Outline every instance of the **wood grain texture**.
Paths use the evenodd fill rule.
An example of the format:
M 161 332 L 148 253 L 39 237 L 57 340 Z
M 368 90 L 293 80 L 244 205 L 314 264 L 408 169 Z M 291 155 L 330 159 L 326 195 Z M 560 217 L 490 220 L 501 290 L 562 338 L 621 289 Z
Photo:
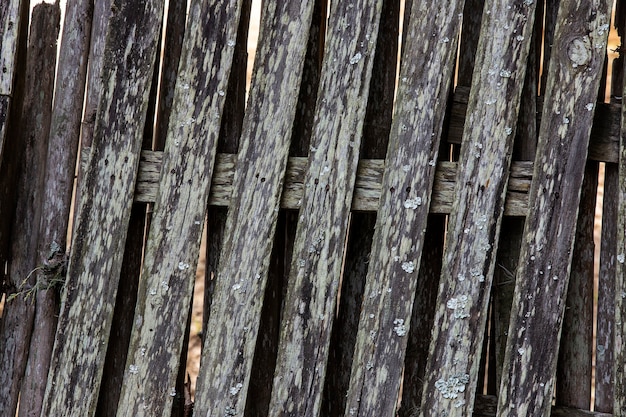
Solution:
M 195 276 L 210 181 L 212 175 L 222 112 L 234 50 L 229 44 L 236 39 L 242 2 L 218 1 L 211 2 L 193 1 L 190 6 L 190 12 L 181 54 L 178 74 L 160 179 L 160 190 L 157 197 L 146 248 L 124 378 L 117 414 L 139 416 L 169 415 L 176 392 L 176 380 L 182 345 Z M 213 31 L 212 27 L 222 27 L 222 31 Z M 210 68 L 210 77 L 205 75 Z
M 68 226 L 83 106 L 93 7 L 92 2 L 87 0 L 72 0 L 67 3 L 56 77 L 56 90 L 49 135 L 44 180 L 44 194 L 42 202 L 42 213 L 38 246 L 38 265 L 46 266 L 36 272 L 37 285 L 40 289 L 36 298 L 36 313 L 25 380 L 21 393 L 22 398 L 28 398 L 28 401 L 20 401 L 19 416 L 39 415 L 42 407 L 48 371 L 50 365 L 59 308 L 60 288 L 51 284 L 57 274 L 65 268 Z
M 11 96 L 13 89 L 13 82 L 15 74 L 16 54 L 18 47 L 18 42 L 20 27 L 21 24 L 26 24 L 27 22 L 21 23 L 20 14 L 24 0 L 9 0 L 3 2 L 0 6 L 0 32 L 2 35 L 0 38 L 0 96 Z
M 115 0 L 112 4 L 111 27 L 107 40 L 103 62 L 103 91 L 95 124 L 95 134 L 85 173 L 84 194 L 80 200 L 78 220 L 74 232 L 64 295 L 42 414 L 60 416 L 79 415 L 88 416 L 94 413 L 109 333 L 130 214 L 152 76 L 163 4 L 158 0 L 148 1 L 140 5 Z
M 390 135 L 385 172 L 382 181 L 382 191 L 371 255 L 366 281 L 346 406 L 345 415 L 394 415 L 401 382 L 408 332 L 428 214 L 446 102 L 441 97 L 447 97 L 450 87 L 462 7 L 462 0 L 439 4 L 412 3 L 401 65 L 396 106 Z
M 579 2 L 561 2 L 543 110 L 531 197 L 532 204 L 527 219 L 521 253 L 504 364 L 505 372 L 501 383 L 498 410 L 498 416 L 543 415 L 550 411 L 557 356 L 555 347 L 559 342 L 560 332 L 569 277 L 577 215 L 591 126 L 604 58 L 610 15 L 610 1 Z
M 617 218 L 616 253 L 614 297 L 615 303 L 614 342 L 613 357 L 614 361 L 613 376 L 613 414 L 620 415 L 626 413 L 626 292 L 626 262 L 624 261 L 626 252 L 626 102 L 623 98 L 626 91 L 626 77 L 623 77 L 624 82 L 622 90 L 622 113 L 621 134 L 618 170 L 617 207 Z M 624 67 L 623 74 L 626 74 L 626 58 L 623 62 Z
M 332 326 L 335 314 L 338 287 L 340 279 L 350 211 L 359 155 L 382 4 L 382 0 L 364 0 L 354 3 L 336 2 L 331 8 L 324 59 L 311 141 L 311 150 L 304 182 L 305 186 L 289 275 L 270 410 L 269 415 L 317 416 L 320 412 Z
M 43 4 L 34 8 L 30 29 L 27 62 L 27 74 L 24 103 L 17 144 L 20 148 L 20 158 L 16 162 L 19 166 L 15 187 L 16 195 L 16 207 L 11 234 L 11 255 L 8 271 L 8 285 L 7 298 L 0 324 L 0 373 L 0 415 L 15 415 L 28 357 L 36 307 L 27 295 L 36 285 L 37 249 L 44 194 L 44 177 L 50 125 L 56 58 L 56 41 L 59 27 L 60 9 L 50 4 Z
M 555 404 L 578 409 L 590 409 L 592 386 L 593 315 L 594 259 L 594 224 L 598 183 L 598 164 L 594 162 L 587 162 L 582 185 L 571 268 L 564 314 L 556 377 L 558 381 L 555 391 Z
M 374 212 L 378 209 L 382 186 L 382 180 L 385 169 L 385 161 L 376 159 L 361 159 L 358 166 L 352 205 L 352 211 Z M 504 214 L 508 216 L 525 216 L 528 211 L 528 193 L 532 182 L 533 162 L 521 161 L 513 161 L 511 165 Z M 237 164 L 237 155 L 218 153 L 209 197 L 209 205 L 227 207 L 230 203 L 233 191 L 233 179 Z M 440 214 L 449 214 L 454 198 L 454 193 L 458 164 L 454 162 L 437 162 L 436 167 L 430 212 Z M 163 154 L 159 152 L 143 151 L 141 155 L 135 198 L 139 202 L 154 202 L 159 188 L 158 184 Z M 292 157 L 288 159 L 280 207 L 287 209 L 299 209 L 304 190 L 304 180 L 307 163 L 307 158 L 299 157 Z
M 194 409 L 195 415 L 232 415 L 244 412 L 265 287 L 289 148 L 289 134 L 293 123 L 313 7 L 313 1 L 299 2 L 281 1 L 263 3 L 261 29 L 249 101 L 244 120 L 239 156 L 240 164 L 235 174 L 233 194 L 226 222 L 225 241 L 220 258 L 217 283 L 212 303 L 198 381 L 197 400 Z
M 426 367 L 421 412 L 422 417 L 431 414 L 453 416 L 467 415 L 472 411 L 478 378 L 479 363 L 487 317 L 488 304 L 495 265 L 497 245 L 504 205 L 512 150 L 534 23 L 535 3 L 520 1 L 503 2 L 486 1 L 473 79 L 468 104 L 468 118 L 464 128 L 459 169 L 455 186 L 455 196 L 448 224 L 448 231 L 431 342 Z

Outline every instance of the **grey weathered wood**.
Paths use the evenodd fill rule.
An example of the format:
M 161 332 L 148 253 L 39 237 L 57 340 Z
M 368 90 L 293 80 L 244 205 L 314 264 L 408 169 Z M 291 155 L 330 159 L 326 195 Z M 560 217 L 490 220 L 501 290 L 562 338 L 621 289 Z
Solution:
M 486 1 L 468 108 L 468 115 L 455 187 L 455 197 L 448 224 L 448 232 L 431 342 L 426 366 L 421 415 L 440 414 L 451 416 L 467 415 L 473 407 L 493 273 L 495 266 L 497 245 L 504 205 L 512 149 L 535 17 L 535 3 L 520 1 L 502 2 Z
M 422 2 L 412 4 L 401 66 L 397 99 L 390 136 L 385 172 L 382 182 L 382 191 L 369 267 L 366 282 L 349 388 L 346 401 L 345 415 L 391 415 L 395 413 L 400 386 L 411 313 L 424 238 L 444 114 L 445 102 L 441 97 L 447 97 L 450 87 L 463 1 L 451 1 L 434 9 Z
M 610 1 L 573 2 L 561 2 L 558 17 L 539 139 L 531 197 L 532 204 L 527 219 L 518 272 L 504 365 L 505 372 L 501 383 L 498 410 L 498 416 L 543 415 L 549 412 L 557 360 L 556 347 L 559 341 L 569 275 L 579 201 L 591 126 L 603 62 L 610 16 Z
M 18 41 L 20 30 L 20 11 L 25 0 L 10 0 L 4 1 L 0 5 L 0 107 L 0 161 L 2 161 L 6 132 L 7 128 L 11 98 L 14 91 L 13 84 L 17 57 L 18 45 Z
M 360 159 L 358 168 L 352 205 L 352 211 L 361 211 L 372 212 L 377 210 L 381 194 L 383 173 L 385 169 L 385 161 L 376 159 Z M 533 163 L 524 161 L 513 161 L 511 165 L 504 214 L 508 216 L 526 216 L 528 209 L 528 192 L 531 186 Z M 237 163 L 237 155 L 229 154 L 217 154 L 215 167 L 208 204 L 223 207 L 229 206 L 233 191 L 233 180 Z M 430 212 L 440 214 L 449 214 L 454 198 L 457 162 L 438 162 L 436 168 Z M 142 151 L 141 156 L 135 198 L 139 202 L 154 202 L 158 191 L 158 182 L 163 153 Z M 307 158 L 293 157 L 288 160 L 280 207 L 287 209 L 299 209 L 304 189 L 304 180 Z
M 615 307 L 613 363 L 613 413 L 618 416 L 626 413 L 626 322 L 626 263 L 625 259 L 626 249 L 626 100 L 623 99 L 626 92 L 626 75 L 623 79 L 622 98 L 622 112 L 621 135 L 618 169 L 617 212 L 616 256 L 614 296 Z M 623 66 L 623 74 L 626 74 L 626 59 L 622 61 Z
M 45 192 L 43 186 L 54 82 L 54 69 L 56 62 L 56 40 L 59 28 L 60 10 L 52 4 L 42 4 L 34 8 L 30 29 L 27 62 L 27 76 L 20 128 L 16 143 L 21 147 L 16 185 L 16 207 L 11 234 L 11 255 L 8 271 L 6 301 L 0 324 L 0 405 L 0 415 L 14 416 L 27 363 L 35 313 L 34 297 L 36 290 L 36 275 L 35 270 L 38 265 L 37 250 L 42 203 Z
M 272 396 L 269 415 L 277 415 L 282 412 L 290 415 L 317 416 L 320 412 L 332 326 L 335 314 L 337 295 L 343 262 L 349 217 L 360 149 L 371 74 L 377 40 L 382 0 L 366 0 L 353 3 L 333 3 L 330 14 L 319 93 L 303 196 L 289 275 Z
M 169 415 L 176 392 L 176 382 L 182 345 L 193 288 L 210 180 L 212 175 L 222 112 L 234 50 L 232 43 L 236 38 L 241 6 L 241 2 L 216 1 L 212 2 L 192 1 L 185 35 L 167 137 L 160 183 L 146 247 L 145 258 L 139 286 L 135 316 L 117 415 L 135 415 L 140 416 Z M 211 75 L 206 77 L 206 72 L 210 67 Z M 220 31 L 211 30 L 215 27 L 222 27 Z
M 327 366 L 326 383 L 321 415 L 341 415 L 345 408 L 345 394 L 348 389 L 354 348 L 361 304 L 376 220 L 376 213 L 368 212 L 353 212 L 350 218 L 344 265 L 342 272 L 339 304 L 331 335 L 331 341 Z M 399 18 L 401 7 L 399 0 L 383 0 L 380 21 L 364 124 L 360 158 L 385 158 L 392 121 L 398 56 L 398 43 Z M 409 14 L 405 6 L 405 17 Z
M 80 150 L 81 160 L 88 157 L 94 134 L 98 105 L 101 99 L 103 84 L 102 72 L 105 43 L 109 22 L 111 15 L 111 6 L 112 0 L 99 0 L 94 2 L 92 18 L 88 66 L 87 84 L 85 90 L 84 114 L 81 129 L 81 133 Z M 84 167 L 79 166 L 77 171 L 76 188 L 75 207 L 80 207 L 80 203 L 84 180 Z M 73 220 L 76 225 L 79 212 L 75 209 Z
M 50 128 L 43 188 L 42 213 L 38 246 L 38 264 L 46 268 L 37 270 L 36 277 L 39 290 L 36 297 L 36 311 L 29 356 L 21 397 L 29 400 L 20 402 L 19 416 L 39 415 L 41 411 L 56 329 L 59 306 L 60 285 L 52 283 L 65 268 L 68 226 L 82 114 L 93 7 L 92 2 L 84 0 L 78 1 L 74 0 L 67 3 L 56 77 L 56 90 Z
M 477 395 L 473 415 L 475 417 L 491 417 L 496 416 L 496 412 L 497 400 L 496 396 L 486 395 Z M 545 416 L 560 417 L 612 417 L 614 415 L 600 412 L 593 412 L 579 409 L 557 406 L 553 406 L 550 413 Z
M 103 64 L 103 91 L 95 124 L 95 132 L 84 180 L 84 195 L 80 200 L 78 220 L 74 232 L 64 296 L 55 343 L 42 414 L 59 416 L 72 415 L 94 415 L 111 322 L 136 177 L 150 85 L 163 6 L 160 1 L 154 0 L 138 6 L 115 0 L 111 7 L 111 29 L 108 33 Z
M 555 389 L 556 405 L 589 410 L 591 403 L 592 375 L 593 325 L 594 255 L 594 225 L 599 164 L 595 162 L 587 162 L 582 186 L 571 268 L 566 300 L 556 377 L 558 381 Z
M 282 0 L 263 3 L 261 29 L 249 101 L 244 121 L 238 160 L 246 162 L 239 165 L 234 180 L 234 189 L 226 224 L 226 240 L 221 252 L 218 278 L 210 312 L 198 383 L 194 415 L 240 414 L 244 411 L 259 323 L 263 294 L 267 278 L 270 256 L 289 148 L 289 133 L 293 122 L 314 2 L 297 3 Z

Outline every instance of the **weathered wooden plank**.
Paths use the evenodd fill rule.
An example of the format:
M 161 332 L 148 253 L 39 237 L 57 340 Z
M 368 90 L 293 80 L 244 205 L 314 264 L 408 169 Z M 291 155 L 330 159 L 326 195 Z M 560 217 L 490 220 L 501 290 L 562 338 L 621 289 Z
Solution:
M 473 415 L 475 417 L 491 417 L 496 416 L 496 412 L 497 400 L 496 396 L 486 395 L 477 395 Z M 557 406 L 553 406 L 549 415 L 553 417 L 612 417 L 614 415 L 600 412 L 594 412 L 572 408 Z
M 594 119 L 591 134 L 588 155 L 588 159 L 594 160 L 600 162 L 617 162 L 618 158 L 620 123 L 620 114 L 621 110 L 618 104 L 610 103 L 596 103 L 597 109 L 594 115 Z M 448 141 L 452 143 L 461 143 L 466 114 L 469 89 L 458 85 L 455 92 L 454 99 L 450 112 L 450 121 Z M 541 121 L 541 116 L 543 104 L 541 96 L 537 103 L 537 126 Z
M 452 1 L 435 5 L 419 2 L 412 3 L 401 67 L 397 99 L 390 136 L 380 204 L 372 250 L 366 281 L 349 388 L 346 401 L 346 415 L 394 415 L 397 403 L 409 327 L 428 213 L 446 102 L 440 97 L 447 97 L 450 88 L 463 1 Z
M 591 404 L 592 374 L 594 261 L 594 225 L 599 165 L 595 162 L 587 162 L 582 186 L 571 268 L 564 315 L 556 378 L 555 401 L 557 405 L 581 409 L 589 409 Z
M 11 247 L 6 300 L 0 326 L 0 415 L 15 415 L 27 361 L 35 314 L 35 307 L 32 300 L 37 290 L 36 282 L 37 250 L 42 203 L 45 192 L 43 188 L 46 156 L 50 124 L 56 60 L 56 39 L 58 34 L 60 15 L 59 5 L 43 4 L 33 8 L 27 56 L 27 76 L 19 135 L 16 142 L 21 147 L 18 173 L 16 184 L 16 207 L 12 230 Z
M 16 55 L 21 24 L 27 24 L 27 22 L 21 22 L 20 15 L 22 8 L 23 0 L 10 0 L 2 2 L 0 6 L 0 32 L 3 36 L 0 36 L 0 95 L 10 97 L 13 91 L 13 82 L 15 73 Z
M 386 161 L 361 159 L 358 167 L 352 206 L 352 211 L 361 211 L 372 212 L 378 209 L 382 186 L 382 180 Z M 525 161 L 512 161 L 504 214 L 510 216 L 525 216 L 528 210 L 528 199 L 527 195 L 531 185 L 533 168 L 533 163 Z M 208 204 L 225 207 L 230 204 L 233 187 L 233 179 L 237 163 L 237 155 L 229 154 L 217 154 L 215 167 Z M 449 214 L 454 198 L 457 162 L 438 162 L 436 168 L 430 212 L 440 214 Z M 162 160 L 162 152 L 143 152 L 141 156 L 135 198 L 138 202 L 154 202 L 158 191 L 158 181 Z M 304 179 L 308 158 L 291 157 L 288 161 L 280 208 L 291 209 L 299 209 L 304 189 Z
M 535 3 L 522 1 L 500 2 L 486 1 L 476 62 L 468 106 L 468 118 L 463 135 L 464 139 L 455 188 L 455 197 L 448 224 L 448 231 L 437 304 L 428 361 L 426 366 L 421 415 L 431 413 L 452 416 L 469 414 L 473 406 L 477 383 L 479 363 L 487 318 L 488 304 L 495 265 L 497 245 L 503 211 L 512 149 L 535 17 Z
M 263 18 L 249 101 L 244 120 L 239 160 L 246 162 L 239 166 L 235 174 L 233 198 L 229 207 L 225 232 L 226 240 L 222 249 L 217 281 L 207 328 L 194 410 L 198 415 L 237 414 L 244 412 L 263 298 L 289 148 L 289 135 L 293 122 L 314 2 L 292 2 L 283 0 L 274 2 L 264 2 L 262 12 Z
M 617 225 L 618 207 L 618 164 L 605 164 L 604 193 L 602 216 L 602 227 L 600 261 L 600 266 L 598 282 L 597 319 L 596 330 L 595 395 L 594 409 L 601 412 L 612 413 L 613 409 L 614 328 L 615 312 L 615 293 L 616 261 L 617 250 L 616 243 L 618 229 Z
M 613 377 L 613 414 L 620 415 L 626 413 L 626 353 L 625 348 L 626 340 L 626 264 L 625 260 L 626 246 L 626 100 L 623 99 L 626 92 L 626 77 L 624 75 L 622 91 L 622 114 L 620 147 L 618 167 L 617 210 L 616 256 L 614 297 L 615 303 L 614 342 L 613 356 L 614 360 Z M 622 74 L 626 74 L 626 59 L 622 61 L 623 67 Z
M 336 308 L 337 293 L 342 269 L 350 210 L 357 167 L 382 4 L 382 0 L 364 0 L 353 3 L 340 2 L 332 4 L 317 106 L 303 196 L 287 288 L 278 355 L 269 414 L 276 415 L 282 411 L 293 415 L 317 416 L 320 412 L 332 326 Z
M 163 5 L 159 0 L 148 1 L 140 5 L 114 0 L 111 11 L 111 29 L 108 33 L 103 62 L 103 91 L 95 124 L 95 133 L 84 179 L 83 196 L 80 200 L 78 220 L 74 232 L 64 296 L 55 343 L 42 414 L 59 416 L 74 415 L 94 415 L 112 316 L 135 183 L 150 83 L 152 75 Z
M 609 1 L 561 1 L 543 111 L 531 198 L 532 204 L 527 218 L 510 323 L 498 409 L 498 416 L 545 415 L 550 409 L 557 357 L 556 352 L 565 305 L 565 293 L 567 289 L 579 201 L 589 138 L 606 45 L 611 5 Z
M 46 267 L 37 270 L 36 276 L 38 291 L 36 297 L 36 312 L 27 367 L 20 397 L 29 400 L 20 402 L 19 416 L 39 415 L 42 408 L 48 371 L 51 359 L 60 301 L 60 285 L 53 283 L 65 266 L 66 259 L 67 235 L 83 104 L 93 8 L 92 2 L 71 0 L 67 2 L 56 80 L 56 90 L 51 120 L 43 189 L 42 213 L 38 249 L 38 264 Z
M 350 218 L 347 242 L 337 315 L 333 325 L 327 368 L 326 383 L 321 415 L 341 415 L 345 408 L 345 394 L 348 389 L 355 342 L 361 304 L 376 220 L 376 212 L 353 212 Z M 385 158 L 392 121 L 398 56 L 398 35 L 401 6 L 399 0 L 383 0 L 378 34 L 364 124 L 360 158 Z M 405 17 L 409 15 L 407 6 L 405 6 Z
M 182 345 L 193 288 L 210 180 L 212 174 L 220 125 L 220 117 L 226 98 L 223 90 L 227 88 L 234 50 L 230 43 L 235 42 L 242 2 L 215 1 L 211 2 L 193 1 L 185 33 L 166 144 L 158 194 L 153 214 L 138 293 L 134 324 L 129 347 L 123 386 L 118 407 L 118 414 L 143 416 L 170 415 L 173 399 L 176 395 L 176 382 Z M 215 31 L 214 26 L 224 30 Z

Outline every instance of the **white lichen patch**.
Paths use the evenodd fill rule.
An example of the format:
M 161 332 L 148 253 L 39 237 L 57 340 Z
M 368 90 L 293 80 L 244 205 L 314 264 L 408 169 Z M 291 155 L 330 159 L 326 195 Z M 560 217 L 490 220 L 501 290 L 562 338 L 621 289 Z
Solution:
M 233 396 L 237 395 L 240 391 L 242 389 L 243 385 L 242 383 L 237 383 L 237 384 L 229 389 L 229 393 Z
M 134 364 L 131 364 L 129 367 L 129 373 L 133 375 L 139 374 L 138 373 L 138 366 Z
M 512 74 L 511 71 L 504 69 L 502 69 L 499 74 L 501 78 L 510 78 Z
M 178 269 L 182 271 L 186 270 L 190 268 L 190 266 L 189 264 L 182 261 L 178 263 Z
M 175 397 L 177 393 L 176 394 L 176 389 L 174 388 L 170 388 L 169 393 L 169 394 L 171 397 Z
M 505 130 L 506 135 L 509 136 L 512 134 L 513 129 L 510 127 L 506 127 Z
M 349 63 L 352 65 L 354 65 L 358 63 L 362 58 L 362 54 L 359 52 L 358 52 L 350 58 Z
M 454 399 L 458 398 L 459 394 L 465 392 L 465 387 L 469 382 L 469 374 L 456 374 L 445 380 L 441 378 L 435 382 L 435 387 L 442 395 L 446 399 Z
M 460 319 L 469 317 L 469 314 L 467 310 L 468 304 L 469 299 L 467 295 L 460 295 L 462 296 L 452 298 L 447 301 L 446 305 L 448 309 L 453 310 L 453 317 Z
M 411 261 L 407 261 L 409 262 L 404 262 L 401 267 L 402 267 L 403 270 L 408 273 L 413 273 L 415 269 L 415 264 Z
M 406 335 L 407 331 L 407 329 L 404 323 L 404 319 L 396 318 L 393 323 L 394 325 L 394 331 L 398 336 L 402 337 Z
M 592 103 L 587 103 L 585 107 L 588 111 L 592 111 L 594 107 L 594 104 Z
M 624 253 L 622 253 L 617 255 L 617 259 L 620 264 L 624 264 L 626 257 Z
M 418 196 L 412 199 L 409 199 L 405 200 L 404 204 L 403 204 L 405 208 L 410 209 L 417 209 L 418 207 L 422 205 L 422 198 Z

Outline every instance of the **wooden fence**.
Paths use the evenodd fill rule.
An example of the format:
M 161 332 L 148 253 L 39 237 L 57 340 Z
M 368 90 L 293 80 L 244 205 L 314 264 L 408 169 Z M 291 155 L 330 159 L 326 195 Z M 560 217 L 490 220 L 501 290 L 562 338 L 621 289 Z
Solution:
M 38 4 L 31 15 L 26 0 L 3 0 L 0 4 L 0 242 L 3 304 L 0 325 L 0 416 L 470 416 L 626 416 L 626 353 L 623 347 L 626 306 L 626 116 L 623 56 L 607 60 L 607 40 L 612 24 L 620 37 L 626 36 L 626 2 L 603 0 L 456 0 L 428 2 L 390 0 L 316 1 L 264 0 L 251 85 L 245 83 L 252 0 L 67 0 L 58 55 L 60 4 Z M 193 399 L 186 370 L 193 292 L 204 226 L 206 237 L 201 363 Z M 599 274 L 594 274 L 594 220 L 598 187 L 604 190 Z M 612 66 L 610 102 L 605 102 L 608 66 Z

